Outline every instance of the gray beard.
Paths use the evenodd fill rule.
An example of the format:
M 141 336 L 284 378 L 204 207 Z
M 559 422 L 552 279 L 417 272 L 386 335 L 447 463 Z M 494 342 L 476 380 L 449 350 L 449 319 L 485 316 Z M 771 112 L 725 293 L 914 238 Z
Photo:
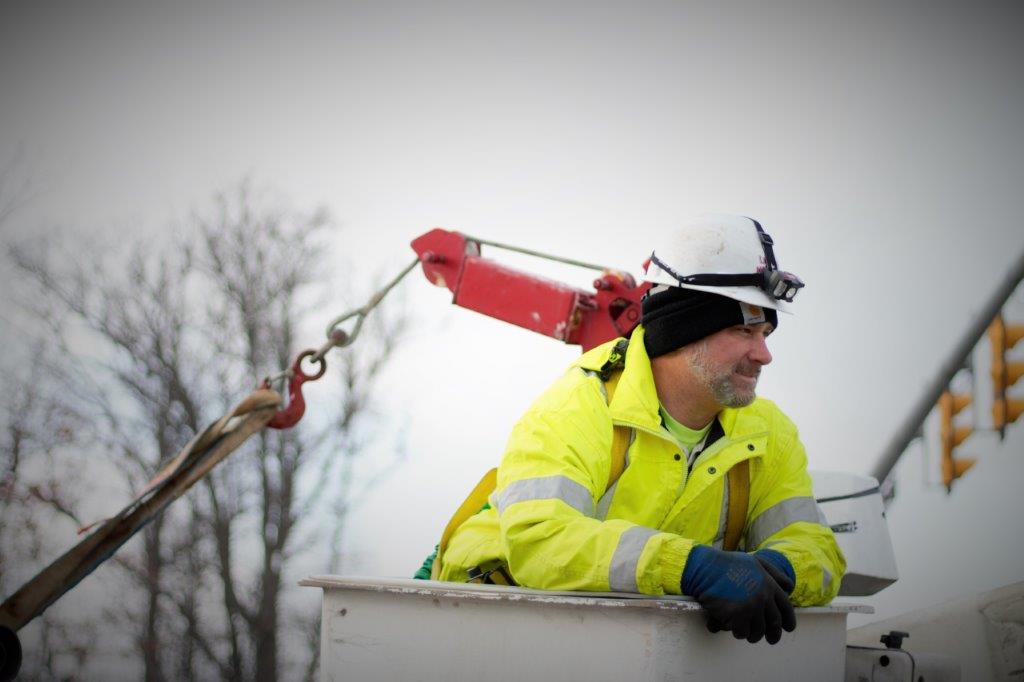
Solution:
M 756 399 L 756 393 L 753 389 L 748 392 L 737 390 L 731 379 L 731 375 L 736 368 L 732 368 L 726 373 L 716 375 L 708 363 L 706 342 L 701 341 L 689 359 L 690 367 L 701 384 L 710 391 L 716 402 L 725 407 L 736 408 L 748 406 Z

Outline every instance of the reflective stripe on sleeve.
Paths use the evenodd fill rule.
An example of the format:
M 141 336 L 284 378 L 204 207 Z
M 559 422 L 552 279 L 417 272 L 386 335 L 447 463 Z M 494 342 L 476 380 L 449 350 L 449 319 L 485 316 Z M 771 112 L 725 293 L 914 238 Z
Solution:
M 517 480 L 511 483 L 495 496 L 495 506 L 500 514 L 513 504 L 526 501 L 558 499 L 585 516 L 594 517 L 594 506 L 590 491 L 583 485 L 565 476 L 549 476 Z
M 607 519 L 607 515 L 613 499 L 618 484 L 617 480 L 605 493 L 599 501 L 596 514 L 596 518 L 603 521 Z
M 747 534 L 747 548 L 756 548 L 768 538 L 791 524 L 798 522 L 804 522 L 828 525 L 813 497 L 793 497 L 780 502 L 761 513 L 751 524 Z
M 624 531 L 620 537 L 609 568 L 609 585 L 611 591 L 622 592 L 639 592 L 636 575 L 641 554 L 648 540 L 659 532 L 643 526 L 633 526 Z

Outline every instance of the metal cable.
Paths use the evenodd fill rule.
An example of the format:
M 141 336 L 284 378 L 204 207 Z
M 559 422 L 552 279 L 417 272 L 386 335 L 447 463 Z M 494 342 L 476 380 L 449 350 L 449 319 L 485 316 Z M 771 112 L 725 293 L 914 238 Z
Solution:
M 367 303 L 360 307 L 334 318 L 328 325 L 326 331 L 328 341 L 311 357 L 311 361 L 319 361 L 331 348 L 348 346 L 357 338 L 366 317 L 404 277 L 420 263 L 418 256 L 410 262 L 400 273 L 381 289 L 373 295 Z M 354 316 L 358 317 L 351 332 L 346 332 L 338 325 Z
M 510 251 L 571 265 L 599 271 L 608 271 L 606 270 L 618 271 L 617 269 L 558 256 L 556 256 L 533 250 L 501 243 L 481 239 L 474 237 L 466 236 L 467 240 Z
M 332 348 L 348 346 L 357 338 L 366 317 L 406 275 L 414 269 L 419 262 L 418 257 L 401 270 L 399 274 L 378 291 L 363 305 L 336 317 L 327 326 L 326 333 L 328 340 L 308 357 L 309 361 L 315 363 L 323 362 L 326 355 Z M 296 372 L 290 367 L 264 379 L 268 387 L 278 381 L 291 379 Z M 339 325 L 353 317 L 357 318 L 351 332 L 347 332 Z
M 369 299 L 366 304 L 336 317 L 327 325 L 326 334 L 328 340 L 309 357 L 310 362 L 322 362 L 327 353 L 333 348 L 348 346 L 358 337 L 366 317 L 404 277 L 420 263 L 418 256 L 401 270 L 399 274 Z M 489 246 L 561 263 L 603 272 L 616 270 L 605 266 L 553 255 L 533 250 L 465 235 L 466 241 Z M 290 379 L 294 374 L 293 368 L 287 368 L 267 378 L 268 385 L 283 379 Z M 357 318 L 351 331 L 347 332 L 339 326 L 353 317 Z

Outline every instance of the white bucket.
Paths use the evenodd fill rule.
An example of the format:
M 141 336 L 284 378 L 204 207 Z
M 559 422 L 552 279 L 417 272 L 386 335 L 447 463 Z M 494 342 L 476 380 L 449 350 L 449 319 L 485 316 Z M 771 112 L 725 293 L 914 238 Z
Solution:
M 839 594 L 845 596 L 865 596 L 875 594 L 897 580 L 898 575 L 894 551 L 886 520 L 884 507 L 877 480 L 872 477 L 842 472 L 811 471 L 814 494 L 847 560 L 847 571 L 843 579 Z

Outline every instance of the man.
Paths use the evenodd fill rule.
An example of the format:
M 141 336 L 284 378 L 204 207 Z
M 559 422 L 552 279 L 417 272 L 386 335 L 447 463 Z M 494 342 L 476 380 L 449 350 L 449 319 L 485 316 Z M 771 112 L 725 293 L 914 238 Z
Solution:
M 651 255 L 643 277 L 653 285 L 644 300 L 642 323 L 627 342 L 621 339 L 590 350 L 535 402 L 514 428 L 487 507 L 460 525 L 439 558 L 434 577 L 462 582 L 474 576 L 505 576 L 503 581 L 540 589 L 692 595 L 707 611 L 709 630 L 730 630 L 737 638 L 774 643 L 795 627 L 794 607 L 828 603 L 837 593 L 846 562 L 813 498 L 804 449 L 793 424 L 772 402 L 754 396 L 760 370 L 772 360 L 765 341 L 803 282 L 777 268 L 771 239 L 756 221 L 744 217 L 715 215 L 690 222 Z M 615 436 L 627 431 L 624 472 L 617 476 Z

